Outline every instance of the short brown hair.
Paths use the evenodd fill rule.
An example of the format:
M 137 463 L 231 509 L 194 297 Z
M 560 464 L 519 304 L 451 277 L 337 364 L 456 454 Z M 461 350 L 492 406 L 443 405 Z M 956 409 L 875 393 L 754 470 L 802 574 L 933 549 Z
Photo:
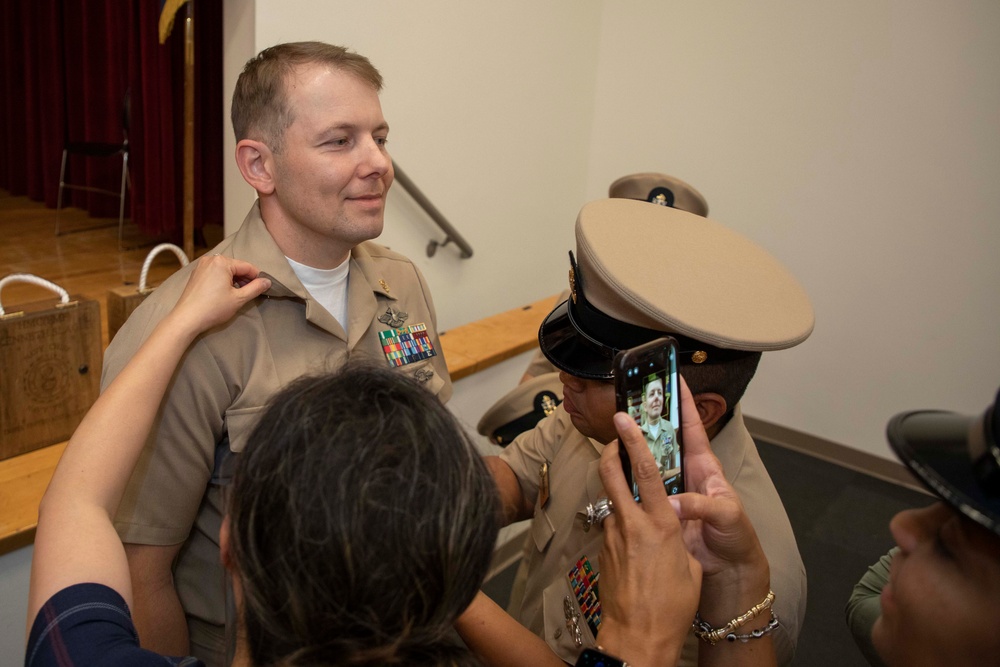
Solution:
M 285 82 L 296 67 L 315 63 L 324 64 L 353 75 L 372 85 L 376 92 L 381 91 L 383 80 L 381 75 L 368 59 L 343 47 L 311 41 L 279 44 L 265 49 L 247 62 L 237 82 L 232 99 L 231 117 L 236 141 L 249 138 L 264 142 L 274 152 L 280 152 L 284 132 L 295 119 L 288 107 Z

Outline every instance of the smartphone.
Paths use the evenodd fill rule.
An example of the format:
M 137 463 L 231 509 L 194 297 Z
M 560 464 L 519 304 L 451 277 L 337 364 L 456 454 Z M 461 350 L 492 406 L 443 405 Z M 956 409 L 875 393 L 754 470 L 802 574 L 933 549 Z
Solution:
M 636 420 L 657 463 L 668 495 L 682 493 L 684 489 L 680 407 L 680 388 L 677 367 L 677 341 L 670 337 L 663 337 L 637 347 L 619 352 L 616 356 L 614 366 L 617 410 L 627 413 Z M 631 463 L 625 447 L 620 445 L 619 451 L 625 476 L 637 500 L 638 488 L 633 479 Z

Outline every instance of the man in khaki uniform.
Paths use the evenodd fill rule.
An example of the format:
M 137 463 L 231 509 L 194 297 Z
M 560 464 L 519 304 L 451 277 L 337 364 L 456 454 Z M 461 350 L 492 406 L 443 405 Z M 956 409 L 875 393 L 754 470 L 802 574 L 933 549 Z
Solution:
M 418 269 L 406 258 L 369 241 L 382 232 L 385 197 L 394 175 L 385 145 L 388 129 L 378 100 L 382 77 L 367 59 L 337 46 L 309 42 L 272 46 L 248 62 L 236 86 L 232 110 L 238 167 L 259 196 L 240 229 L 210 252 L 250 261 L 272 280 L 272 287 L 225 325 L 197 339 L 176 372 L 148 444 L 125 495 L 115 524 L 128 555 L 135 596 L 134 616 L 143 646 L 170 655 L 195 655 L 210 665 L 228 665 L 226 627 L 233 629 L 227 577 L 220 563 L 218 536 L 233 454 L 241 451 L 256 418 L 273 393 L 301 375 L 333 370 L 352 357 L 389 365 L 415 378 L 445 402 L 452 390 L 436 329 L 436 314 L 426 285 Z M 109 385 L 158 321 L 172 309 L 194 267 L 193 263 L 162 284 L 129 319 L 107 351 L 102 385 Z
M 612 365 L 615 353 L 670 333 L 680 342 L 679 363 L 728 480 L 739 493 L 769 561 L 779 626 L 774 632 L 774 644 L 781 664 L 790 662 L 805 611 L 806 577 L 787 515 L 742 420 L 739 402 L 763 351 L 787 348 L 804 341 L 813 329 L 813 313 L 807 296 L 792 276 L 763 249 L 717 222 L 675 209 L 615 198 L 588 203 L 581 211 L 576 228 L 578 265 L 571 258 L 570 297 L 547 316 L 539 331 L 540 346 L 549 361 L 562 370 L 563 401 L 554 414 L 518 438 L 498 456 L 487 459 L 499 486 L 508 521 L 532 518 L 523 594 L 515 590 L 509 610 L 520 622 L 544 639 L 563 660 L 572 663 L 582 648 L 596 643 L 587 601 L 582 605 L 570 583 L 586 559 L 597 572 L 602 533 L 598 526 L 585 530 L 586 509 L 605 496 L 597 471 L 604 445 L 616 437 L 611 418 L 616 409 Z M 696 645 L 692 636 L 685 650 L 684 664 L 696 664 Z
M 675 429 L 668 418 L 662 418 L 662 413 L 669 396 L 664 395 L 663 379 L 655 376 L 645 387 L 643 404 L 644 412 L 640 425 L 640 429 L 645 437 L 648 445 L 661 471 L 675 473 L 680 466 L 680 452 L 675 439 Z

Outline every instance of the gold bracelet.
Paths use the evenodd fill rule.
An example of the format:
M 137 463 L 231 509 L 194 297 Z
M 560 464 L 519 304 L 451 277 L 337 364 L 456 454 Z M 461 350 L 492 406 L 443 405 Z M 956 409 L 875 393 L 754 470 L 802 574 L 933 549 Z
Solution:
M 695 636 L 713 646 L 718 642 L 729 635 L 766 610 L 770 609 L 775 598 L 774 590 L 770 590 L 762 602 L 754 606 L 743 614 L 731 620 L 724 626 L 720 628 L 714 628 L 709 624 L 701 619 L 700 614 L 696 612 L 695 618 L 692 624 Z

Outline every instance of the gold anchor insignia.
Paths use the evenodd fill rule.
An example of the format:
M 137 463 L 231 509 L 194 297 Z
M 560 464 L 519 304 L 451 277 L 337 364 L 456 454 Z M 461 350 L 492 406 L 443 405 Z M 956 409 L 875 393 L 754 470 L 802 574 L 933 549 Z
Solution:
M 553 397 L 547 394 L 542 397 L 541 406 L 542 410 L 545 416 L 550 416 L 556 409 L 557 405 Z
M 651 201 L 657 205 L 668 206 L 667 199 L 663 193 L 658 193 L 660 194 L 655 195 Z
M 379 283 L 387 295 L 388 294 L 390 293 L 390 288 L 389 286 L 384 279 L 379 279 Z
M 692 354 L 691 359 L 693 363 L 698 364 L 704 363 L 708 357 L 708 353 L 702 350 L 698 350 Z
M 576 304 L 577 302 L 576 285 L 574 269 L 571 267 L 569 271 L 569 281 L 571 296 L 573 303 Z

